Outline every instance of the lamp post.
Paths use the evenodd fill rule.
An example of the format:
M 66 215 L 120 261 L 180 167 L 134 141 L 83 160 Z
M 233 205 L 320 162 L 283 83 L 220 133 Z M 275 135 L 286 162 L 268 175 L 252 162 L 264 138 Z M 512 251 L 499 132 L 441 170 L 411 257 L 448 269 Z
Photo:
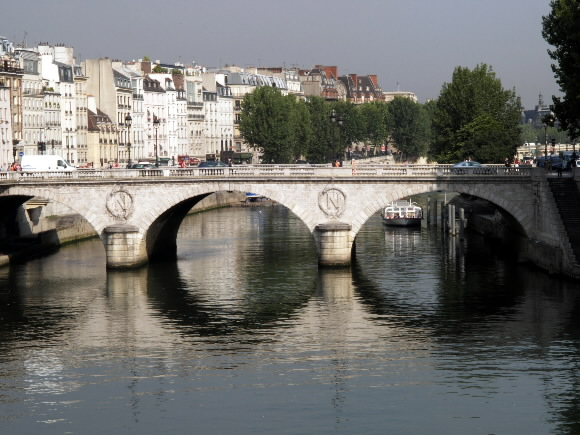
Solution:
M 545 115 L 542 119 L 543 125 L 544 123 L 545 137 L 545 158 L 547 158 L 547 128 L 548 126 L 553 127 L 555 124 L 556 119 L 555 119 L 554 115 L 551 111 L 550 113 Z
M 120 165 L 121 159 L 121 149 L 120 147 L 125 145 L 123 141 L 124 124 L 119 122 L 117 130 L 118 142 L 117 151 L 116 162 L 116 166 Z
M 132 119 L 130 115 L 131 114 L 127 114 L 125 118 L 125 123 L 127 126 L 127 131 L 128 139 L 127 143 L 128 155 L 128 160 L 127 167 L 130 168 L 131 166 L 131 137 L 130 139 L 131 133 L 131 129 Z
M 547 157 L 547 125 L 548 124 L 544 123 L 545 137 L 545 157 Z
M 160 121 L 159 120 L 156 115 L 154 117 L 153 124 L 155 132 L 155 145 L 154 149 L 155 153 L 155 165 L 157 169 L 159 167 L 158 150 L 158 140 L 157 142 L 158 136 L 158 130 Z
M 339 115 L 337 115 L 335 110 L 333 109 L 331 113 L 330 118 L 332 123 L 337 126 L 339 134 L 339 147 L 342 146 L 341 142 L 341 130 L 343 123 L 343 118 Z
M 16 163 L 17 145 L 18 145 L 20 141 L 16 139 L 13 139 L 13 163 Z

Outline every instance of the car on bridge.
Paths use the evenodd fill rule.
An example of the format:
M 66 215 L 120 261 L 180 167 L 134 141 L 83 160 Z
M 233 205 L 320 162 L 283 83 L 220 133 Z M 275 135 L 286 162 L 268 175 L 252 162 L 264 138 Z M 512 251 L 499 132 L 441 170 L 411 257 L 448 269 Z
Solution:
M 215 161 L 211 160 L 209 161 L 203 161 L 199 163 L 198 167 L 201 168 L 209 168 L 221 167 L 225 167 L 229 166 L 220 161 Z
M 155 168 L 155 164 L 149 163 L 143 163 L 139 162 L 141 163 L 136 163 L 131 165 L 130 169 L 148 169 Z
M 453 165 L 452 171 L 450 171 L 454 174 L 460 174 L 458 175 L 464 174 L 473 173 L 473 168 L 478 168 L 484 166 L 480 163 L 475 161 L 468 160 L 464 160 L 466 161 L 459 162 Z
M 459 168 L 476 167 L 480 167 L 484 166 L 480 163 L 475 161 L 467 160 L 454 164 L 453 167 L 455 168 Z
M 542 156 L 537 159 L 537 167 L 545 167 L 549 165 L 552 169 L 556 169 L 559 167 L 565 170 L 566 168 L 567 170 L 566 165 L 559 156 L 555 155 L 551 155 L 547 156 Z

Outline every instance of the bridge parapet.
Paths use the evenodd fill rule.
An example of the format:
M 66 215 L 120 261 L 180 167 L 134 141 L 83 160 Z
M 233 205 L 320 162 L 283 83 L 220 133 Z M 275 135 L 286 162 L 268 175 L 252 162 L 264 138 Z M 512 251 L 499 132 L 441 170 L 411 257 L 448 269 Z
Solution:
M 531 176 L 532 166 L 508 167 L 501 165 L 491 165 L 479 167 L 461 168 L 455 168 L 451 165 L 362 165 L 354 167 L 343 167 L 335 168 L 325 165 L 239 165 L 234 167 L 192 168 L 179 168 L 125 169 L 86 169 L 68 172 L 62 171 L 8 172 L 0 172 L 0 181 L 21 181 L 55 179 L 76 180 L 97 179 L 131 179 L 177 177 L 181 178 L 194 177 L 205 177 L 209 176 L 223 178 L 257 177 L 268 178 L 313 177 L 349 178 L 360 177 L 424 177 L 467 176 L 474 177 L 485 176 L 520 177 Z

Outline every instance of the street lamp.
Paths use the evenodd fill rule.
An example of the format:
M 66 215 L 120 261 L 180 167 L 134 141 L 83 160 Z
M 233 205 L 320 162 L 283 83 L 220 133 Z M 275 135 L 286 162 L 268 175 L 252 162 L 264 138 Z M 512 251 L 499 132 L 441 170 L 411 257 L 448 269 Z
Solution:
M 17 145 L 18 145 L 20 141 L 16 139 L 13 139 L 13 163 L 16 163 L 16 161 Z
M 153 125 L 155 130 L 155 149 L 154 147 L 155 153 L 155 165 L 157 169 L 159 167 L 158 150 L 158 140 L 157 142 L 158 136 L 158 131 L 160 120 L 154 115 Z
M 127 144 L 128 154 L 128 162 L 127 167 L 130 168 L 131 166 L 131 137 L 130 139 L 131 134 L 130 134 L 132 119 L 130 115 L 131 114 L 127 114 L 125 118 L 125 124 L 127 125 L 128 133 L 128 140 Z
M 545 135 L 545 157 L 547 157 L 547 125 L 548 124 L 544 123 Z
M 118 141 L 117 150 L 116 165 L 120 164 L 121 160 L 121 149 L 120 147 L 126 145 L 123 141 L 124 130 L 124 126 L 123 122 L 118 124 L 117 133 Z
M 337 115 L 335 110 L 333 109 L 330 116 L 331 122 L 338 127 L 339 137 L 339 147 L 342 146 L 341 142 L 341 130 L 343 123 L 343 118 L 339 115 Z
M 555 119 L 554 115 L 551 111 L 550 113 L 545 115 L 542 119 L 543 125 L 544 123 L 545 137 L 545 156 L 547 159 L 547 128 L 548 126 L 553 127 L 555 124 Z

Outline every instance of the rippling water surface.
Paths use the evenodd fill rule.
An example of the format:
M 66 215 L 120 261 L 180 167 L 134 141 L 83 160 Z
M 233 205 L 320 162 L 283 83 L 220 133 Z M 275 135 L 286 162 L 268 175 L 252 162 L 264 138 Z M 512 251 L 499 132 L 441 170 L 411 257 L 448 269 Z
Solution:
M 105 271 L 104 251 L 99 239 L 66 247 L 52 256 L 0 271 L 0 434 L 89 434 L 94 433 L 307 434 L 573 434 L 580 433 L 579 284 L 549 276 L 517 262 L 517 254 L 473 236 L 461 243 L 444 239 L 438 229 L 386 229 L 375 215 L 357 236 L 356 261 L 351 270 L 318 270 L 315 243 L 304 225 L 283 207 L 221 209 L 188 217 L 179 232 L 178 261 L 152 265 L 135 271 Z

